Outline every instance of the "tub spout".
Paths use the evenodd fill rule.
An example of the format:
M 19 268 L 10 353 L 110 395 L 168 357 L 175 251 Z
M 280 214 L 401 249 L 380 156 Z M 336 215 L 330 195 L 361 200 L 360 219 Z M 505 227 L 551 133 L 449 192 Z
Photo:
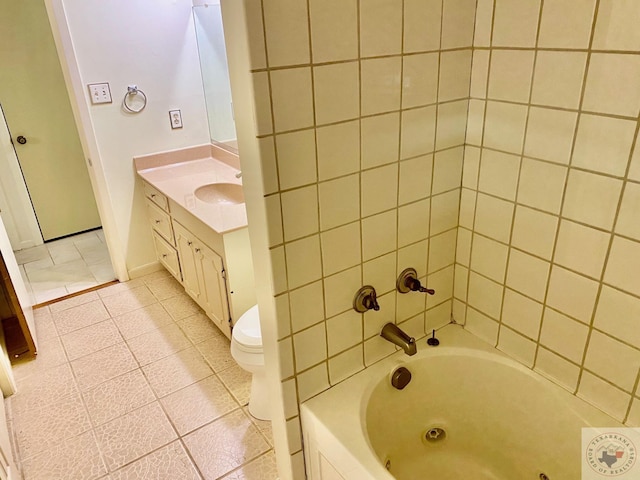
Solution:
M 408 335 L 396 325 L 393 323 L 386 323 L 381 332 L 381 336 L 386 340 L 402 348 L 406 354 L 410 356 L 417 353 L 416 340 Z

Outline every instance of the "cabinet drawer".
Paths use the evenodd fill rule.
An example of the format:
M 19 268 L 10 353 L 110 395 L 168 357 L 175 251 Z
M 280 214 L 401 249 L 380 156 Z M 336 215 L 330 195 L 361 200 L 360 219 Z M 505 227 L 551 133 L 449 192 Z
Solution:
M 168 202 L 167 197 L 156 189 L 156 188 L 145 182 L 144 183 L 144 192 L 146 197 L 148 198 L 163 210 L 167 213 L 169 211 L 168 206 Z
M 177 251 L 162 238 L 155 230 L 153 233 L 154 242 L 158 259 L 173 276 L 180 282 L 182 281 L 181 271 Z
M 175 244 L 174 236 L 170 216 L 149 199 L 147 199 L 146 202 L 148 217 L 153 229 L 174 247 Z

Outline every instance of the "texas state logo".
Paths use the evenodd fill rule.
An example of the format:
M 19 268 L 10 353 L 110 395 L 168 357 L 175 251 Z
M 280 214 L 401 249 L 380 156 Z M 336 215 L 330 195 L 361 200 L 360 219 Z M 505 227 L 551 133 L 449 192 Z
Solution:
M 586 476 L 583 462 L 583 477 L 593 478 L 616 477 L 625 479 L 638 478 L 634 468 L 637 458 L 637 452 L 635 442 L 630 438 L 638 435 L 626 434 L 625 430 L 630 431 L 636 430 L 621 428 L 614 431 L 603 431 L 599 432 L 595 429 L 584 429 L 591 430 L 591 439 L 583 434 L 583 447 L 584 440 L 588 440 L 584 451 L 586 464 L 591 471 L 591 475 Z

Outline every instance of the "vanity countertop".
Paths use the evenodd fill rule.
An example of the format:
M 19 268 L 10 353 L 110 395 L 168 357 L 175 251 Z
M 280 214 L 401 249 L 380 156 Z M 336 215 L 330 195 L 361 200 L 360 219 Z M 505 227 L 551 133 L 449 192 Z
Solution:
M 166 196 L 217 232 L 222 234 L 248 226 L 245 203 L 208 203 L 197 198 L 194 192 L 199 187 L 210 184 L 225 183 L 241 185 L 241 180 L 235 176 L 239 173 L 239 160 L 237 156 L 214 145 L 204 145 L 190 148 L 137 157 L 134 158 L 134 165 L 139 176 Z

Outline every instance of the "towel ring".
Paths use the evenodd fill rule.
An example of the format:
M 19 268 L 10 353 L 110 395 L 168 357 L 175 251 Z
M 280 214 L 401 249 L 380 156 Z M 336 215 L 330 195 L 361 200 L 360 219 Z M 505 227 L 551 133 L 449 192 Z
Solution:
M 139 89 L 136 85 L 132 85 L 127 87 L 127 92 L 123 99 L 123 106 L 125 110 L 131 113 L 138 113 L 142 111 L 146 106 L 147 102 L 147 98 L 143 91 Z M 134 97 L 138 95 L 142 96 L 142 104 L 139 108 L 135 108 L 129 105 L 130 97 Z

